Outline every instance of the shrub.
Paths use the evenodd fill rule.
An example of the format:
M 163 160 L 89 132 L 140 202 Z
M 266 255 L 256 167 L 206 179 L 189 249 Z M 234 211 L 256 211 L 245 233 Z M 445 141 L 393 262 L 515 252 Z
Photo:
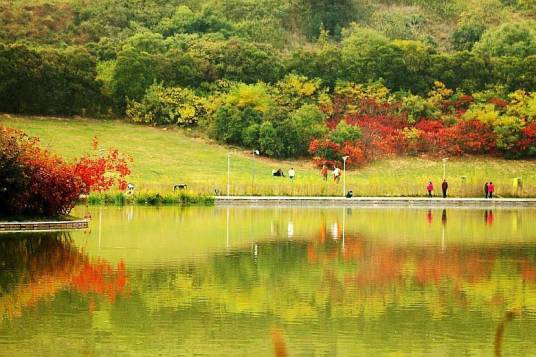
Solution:
M 2 173 L 0 183 L 0 213 L 11 214 L 45 215 L 50 216 L 68 213 L 74 205 L 84 187 L 82 181 L 74 173 L 73 167 L 59 157 L 39 148 L 37 140 L 30 138 L 22 132 L 14 129 L 0 127 L 0 158 L 8 160 L 1 160 L 0 169 Z
M 101 191 L 110 188 L 117 180 L 120 185 L 125 184 L 124 177 L 130 173 L 126 159 L 114 149 L 107 156 L 99 157 L 86 156 L 73 163 L 67 163 L 61 158 L 39 147 L 37 139 L 31 138 L 20 131 L 0 126 L 0 213 L 7 214 L 39 215 L 52 216 L 68 214 L 81 194 L 89 192 L 94 189 Z
M 164 87 L 160 84 L 153 84 L 147 90 L 144 96 L 140 102 L 135 101 L 129 102 L 127 108 L 127 117 L 134 122 L 146 123 L 159 125 L 166 124 L 174 124 L 184 126 L 196 125 L 200 117 L 204 115 L 205 111 L 202 100 L 190 89 L 178 87 Z
M 261 124 L 259 130 L 259 143 L 261 151 L 268 156 L 279 157 L 283 156 L 284 150 L 284 146 L 277 131 L 274 127 L 271 122 L 266 121 Z
M 362 133 L 360 127 L 356 125 L 351 125 L 347 123 L 347 122 L 343 120 L 337 124 L 336 128 L 329 133 L 329 139 L 337 144 L 342 145 L 346 142 L 353 144 L 362 137 Z
M 307 154 L 309 144 L 312 139 L 323 137 L 327 131 L 327 127 L 325 125 L 325 115 L 314 105 L 309 104 L 301 107 L 290 115 L 290 120 L 296 131 L 296 140 L 293 142 L 285 142 L 286 145 L 295 147 L 295 153 L 298 155 L 303 155 Z

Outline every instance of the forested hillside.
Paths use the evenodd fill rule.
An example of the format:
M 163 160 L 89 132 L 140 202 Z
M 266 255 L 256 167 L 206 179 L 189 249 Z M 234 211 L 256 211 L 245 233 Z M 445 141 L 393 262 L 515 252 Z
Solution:
M 64 115 L 117 116 L 148 124 L 200 125 L 218 141 L 262 150 L 267 156 L 290 157 L 312 154 L 321 160 L 335 160 L 346 152 L 357 164 L 390 153 L 444 152 L 457 153 L 503 153 L 509 156 L 532 156 L 535 151 L 536 83 L 536 0 L 384 0 L 380 1 L 356 0 L 72 0 L 28 1 L 0 0 L 0 112 Z

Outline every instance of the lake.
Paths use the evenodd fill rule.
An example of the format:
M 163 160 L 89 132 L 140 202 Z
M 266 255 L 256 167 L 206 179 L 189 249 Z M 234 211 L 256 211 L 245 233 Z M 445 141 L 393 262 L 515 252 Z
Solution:
M 0 234 L 0 355 L 211 355 L 361 355 L 366 353 L 374 356 L 395 354 L 447 356 L 536 355 L 533 333 L 536 329 L 536 209 L 453 209 L 353 208 L 139 207 L 79 207 L 72 213 L 77 216 L 91 215 L 90 230 L 65 233 Z

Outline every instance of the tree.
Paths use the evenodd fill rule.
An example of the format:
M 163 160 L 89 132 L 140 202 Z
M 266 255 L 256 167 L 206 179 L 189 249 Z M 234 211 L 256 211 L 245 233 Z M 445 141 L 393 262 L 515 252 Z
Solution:
M 536 55 L 536 33 L 534 29 L 534 23 L 530 22 L 518 22 L 516 23 L 506 23 L 496 28 L 488 29 L 482 36 L 479 42 L 476 43 L 473 50 L 479 54 L 488 57 L 510 56 L 519 58 L 523 58 L 527 56 Z
M 159 75 L 157 65 L 155 58 L 146 52 L 141 52 L 131 47 L 125 47 L 118 55 L 111 83 L 112 96 L 115 104 L 116 111 L 122 115 L 126 108 L 127 100 L 138 100 L 142 98 L 146 90 L 155 80 L 159 79 Z
M 485 25 L 475 22 L 471 22 L 458 26 L 452 35 L 452 41 L 454 49 L 461 51 L 464 50 L 471 51 L 475 43 L 476 43 L 481 39 L 482 35 L 486 29 Z
M 390 43 L 386 37 L 373 30 L 353 26 L 352 30 L 348 30 L 342 43 L 342 50 L 341 50 L 343 66 L 346 68 L 345 79 L 356 82 L 361 83 L 383 80 L 387 87 L 395 90 L 403 87 L 405 70 L 403 56 L 403 51 L 398 47 Z

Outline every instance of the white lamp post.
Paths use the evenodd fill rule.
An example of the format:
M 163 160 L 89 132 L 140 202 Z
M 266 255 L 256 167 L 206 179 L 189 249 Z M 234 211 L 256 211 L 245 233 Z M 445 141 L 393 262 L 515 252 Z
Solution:
M 446 177 L 446 163 L 448 159 L 449 158 L 444 158 L 442 159 L 443 165 L 443 178 L 445 181 Z
M 231 153 L 228 153 L 227 156 L 227 195 L 229 198 L 230 194 L 230 159 Z
M 256 167 L 255 163 L 252 163 L 252 192 L 253 196 L 255 194 L 254 189 L 254 183 L 256 171 Z M 259 150 L 255 149 L 257 150 L 253 150 L 252 153 L 252 154 L 255 159 L 255 156 L 260 156 L 260 154 Z
M 348 156 L 344 156 L 342 157 L 343 161 L 343 196 L 347 195 L 346 194 L 346 160 L 350 157 Z

